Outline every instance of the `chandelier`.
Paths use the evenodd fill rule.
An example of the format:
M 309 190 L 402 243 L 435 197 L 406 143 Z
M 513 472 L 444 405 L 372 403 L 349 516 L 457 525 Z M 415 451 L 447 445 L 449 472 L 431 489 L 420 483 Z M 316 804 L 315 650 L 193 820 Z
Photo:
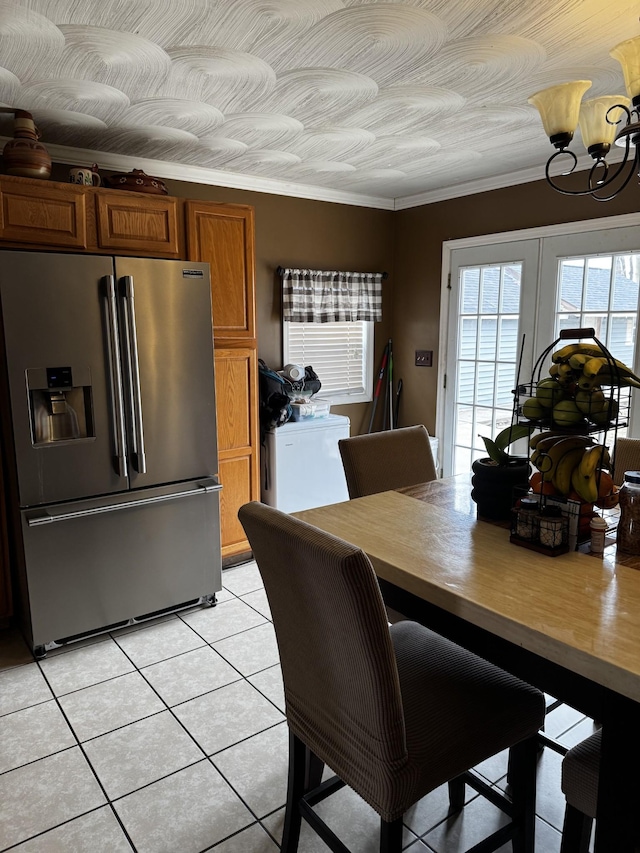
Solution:
M 583 95 L 591 87 L 591 80 L 582 80 L 556 85 L 533 94 L 527 101 L 538 109 L 545 131 L 556 150 L 547 161 L 545 172 L 547 182 L 556 190 L 566 195 L 583 196 L 588 195 L 599 201 L 608 201 L 616 197 L 627 185 L 640 166 L 640 36 L 623 42 L 610 51 L 610 55 L 619 61 L 622 67 L 628 96 L 603 96 L 582 100 Z M 579 124 L 584 146 L 594 162 L 587 176 L 587 186 L 582 189 L 571 189 L 571 183 L 561 181 L 575 170 L 578 161 L 576 154 L 568 147 Z M 624 149 L 622 161 L 611 167 L 606 158 L 613 144 Z M 561 158 L 568 159 L 568 168 L 558 178 L 551 175 L 552 164 Z

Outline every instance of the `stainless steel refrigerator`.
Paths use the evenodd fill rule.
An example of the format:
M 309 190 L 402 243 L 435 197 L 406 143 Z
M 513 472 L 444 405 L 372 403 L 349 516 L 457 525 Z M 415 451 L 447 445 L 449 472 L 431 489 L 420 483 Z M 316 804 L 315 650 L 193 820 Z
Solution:
M 62 641 L 194 601 L 211 600 L 221 587 L 219 495 L 211 302 L 208 264 L 181 261 L 3 251 L 0 255 L 0 297 L 11 417 L 3 435 L 6 457 L 15 461 L 20 534 L 15 537 L 22 616 L 27 636 L 37 654 Z

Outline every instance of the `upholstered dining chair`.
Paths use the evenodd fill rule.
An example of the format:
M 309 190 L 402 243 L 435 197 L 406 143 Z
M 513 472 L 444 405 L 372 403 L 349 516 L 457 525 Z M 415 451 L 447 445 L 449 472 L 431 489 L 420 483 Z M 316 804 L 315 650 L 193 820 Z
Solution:
M 437 475 L 428 433 L 424 426 L 418 425 L 342 439 L 338 442 L 350 498 L 355 498 L 384 491 L 410 486 L 436 479 Z
M 614 451 L 614 463 L 613 480 L 616 485 L 622 485 L 625 471 L 635 470 L 640 470 L 640 439 L 621 437 L 616 439 Z
M 488 787 L 468 769 L 510 746 L 515 756 L 510 802 L 492 790 L 491 801 L 507 811 L 513 819 L 473 850 L 494 851 L 511 837 L 516 853 L 534 853 L 536 734 L 544 716 L 544 698 L 541 692 L 416 623 L 408 621 L 389 627 L 373 566 L 361 549 L 267 505 L 254 502 L 242 506 L 238 512 L 263 580 L 272 615 L 280 655 L 290 739 L 288 790 L 282 845 L 282 853 L 296 853 L 303 817 L 331 849 L 342 853 L 347 850 L 312 808 L 346 783 L 381 816 L 380 853 L 400 853 L 404 812 L 429 792 L 449 780 L 450 799 L 455 809 L 463 807 L 465 784 L 484 792 Z M 315 782 L 324 763 L 337 775 L 311 788 L 309 768 L 315 768 Z
M 567 751 L 562 764 L 562 790 L 565 795 L 566 803 L 561 849 L 560 853 L 588 853 L 593 821 L 596 815 L 601 741 L 601 731 L 598 731 Z

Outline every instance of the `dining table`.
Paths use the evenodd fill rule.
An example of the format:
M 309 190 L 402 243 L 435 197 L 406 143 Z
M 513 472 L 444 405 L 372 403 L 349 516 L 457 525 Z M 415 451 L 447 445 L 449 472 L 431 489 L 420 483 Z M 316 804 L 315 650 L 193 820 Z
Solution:
M 478 518 L 471 497 L 470 477 L 465 474 L 294 513 L 296 517 L 361 548 L 370 558 L 388 606 L 442 634 L 598 721 L 603 726 L 594 853 L 633 853 L 640 849 L 640 564 L 640 556 L 618 554 L 613 535 L 606 539 L 604 554 L 591 554 L 588 543 L 554 557 L 511 543 L 509 528 Z

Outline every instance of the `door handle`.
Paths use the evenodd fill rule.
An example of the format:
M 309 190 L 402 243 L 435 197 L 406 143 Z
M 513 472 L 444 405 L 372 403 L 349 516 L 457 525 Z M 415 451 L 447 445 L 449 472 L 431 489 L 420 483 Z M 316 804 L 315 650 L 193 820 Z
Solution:
M 141 474 L 146 473 L 146 461 L 144 439 L 144 428 L 142 408 L 139 365 L 135 311 L 135 301 L 133 276 L 125 276 L 121 279 L 123 290 L 123 301 L 125 328 L 125 344 L 127 360 L 129 395 L 132 423 L 132 462 L 137 472 Z
M 222 485 L 214 478 L 208 478 L 184 489 L 171 492 L 166 494 L 156 495 L 147 498 L 131 499 L 126 501 L 88 506 L 82 509 L 70 511 L 58 510 L 43 510 L 39 513 L 29 514 L 26 524 L 30 527 L 87 517 L 109 512 L 141 507 L 165 501 L 213 493 L 221 491 Z
M 114 441 L 114 457 L 115 469 L 119 476 L 125 479 L 128 475 L 128 468 L 126 452 L 126 431 L 124 411 L 123 383 L 122 378 L 122 365 L 118 343 L 118 326 L 116 293 L 114 275 L 104 276 L 106 311 L 106 319 L 109 359 L 109 376 L 111 396 L 111 411 L 113 423 Z

